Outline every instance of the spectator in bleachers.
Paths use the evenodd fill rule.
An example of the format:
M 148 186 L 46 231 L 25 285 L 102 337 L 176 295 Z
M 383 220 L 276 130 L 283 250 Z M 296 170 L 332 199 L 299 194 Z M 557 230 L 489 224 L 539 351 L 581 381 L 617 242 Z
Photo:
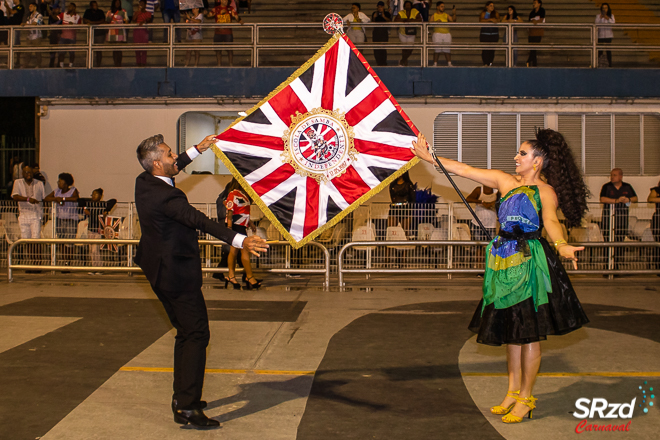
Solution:
M 202 43 L 203 39 L 202 28 L 200 27 L 187 28 L 187 41 L 190 43 Z M 203 23 L 204 19 L 204 15 L 199 8 L 194 8 L 190 11 L 186 11 L 186 23 Z M 200 50 L 191 51 L 193 50 L 187 50 L 184 67 L 188 67 L 192 53 L 194 52 L 195 60 L 194 67 L 198 67 L 200 56 Z
M 498 190 L 484 185 L 475 188 L 466 199 L 470 203 L 475 203 L 475 213 L 490 235 L 490 237 L 487 236 L 478 224 L 476 220 L 472 219 L 470 227 L 471 229 L 471 235 L 473 240 L 487 241 L 495 237 L 498 219 L 497 216 L 496 205 L 499 199 L 499 195 Z
M 413 8 L 414 8 L 419 11 L 423 21 L 426 22 L 429 20 L 429 14 L 430 4 L 429 0 L 413 0 Z
M 406 234 L 410 234 L 410 223 L 413 213 L 413 205 L 416 199 L 416 190 L 415 185 L 411 180 L 407 171 L 396 180 L 391 183 L 389 188 L 391 203 L 388 222 L 388 226 L 396 226 L 400 223 Z
M 516 6 L 510 5 L 507 10 L 507 14 L 503 16 L 501 20 L 502 22 L 513 23 L 523 22 L 522 18 L 517 13 Z M 518 32 L 514 27 L 513 34 L 512 43 L 518 43 Z M 513 66 L 517 65 L 517 51 L 515 48 L 513 51 Z M 507 43 L 507 35 L 505 31 L 503 42 Z
M 127 23 L 129 23 L 133 22 L 134 11 L 133 10 L 133 0 L 122 0 L 121 3 L 122 9 L 126 11 L 127 15 Z
M 167 24 L 171 22 L 178 23 L 181 21 L 181 18 L 178 0 L 163 0 L 160 4 L 163 22 Z M 175 37 L 177 42 L 180 42 L 180 36 L 178 28 L 175 32 Z M 167 32 L 165 34 L 164 42 L 167 42 Z
M 372 22 L 379 23 L 384 23 L 393 21 L 390 11 L 385 9 L 385 4 L 382 0 L 377 3 L 377 10 L 373 12 L 371 19 Z M 379 42 L 388 42 L 389 38 L 389 28 L 385 27 L 374 27 L 372 35 L 373 41 L 374 43 Z M 376 64 L 379 66 L 387 66 L 387 49 L 374 49 L 374 56 L 376 60 Z
M 235 9 L 228 5 L 228 0 L 216 1 L 216 5 L 213 10 L 207 13 L 207 17 L 214 18 L 217 24 L 228 24 L 234 21 L 243 24 L 242 20 L 239 16 Z M 225 27 L 219 26 L 215 28 L 214 43 L 229 43 L 233 42 L 233 33 L 231 27 Z M 217 67 L 222 65 L 222 50 L 216 50 Z M 227 53 L 229 66 L 233 66 L 233 50 L 227 50 Z
M 111 199 L 106 202 L 102 202 L 103 196 L 103 188 L 98 188 L 92 191 L 91 199 L 80 199 L 79 205 L 83 210 L 85 217 L 88 221 L 88 238 L 102 238 L 101 232 L 105 218 L 117 203 L 117 199 Z M 100 245 L 90 245 L 90 254 L 93 267 L 102 267 L 102 262 L 100 251 Z M 89 272 L 90 275 L 101 275 L 101 272 Z
M 48 25 L 58 25 L 62 24 L 62 20 L 60 17 L 61 10 L 59 5 L 55 4 L 51 9 L 49 13 L 48 20 Z M 51 29 L 49 32 L 49 42 L 50 46 L 54 46 L 59 44 L 60 39 L 62 31 L 58 30 Z M 56 63 L 58 58 L 58 53 L 55 51 L 50 51 L 50 60 L 49 67 L 52 68 L 56 67 Z
M 529 21 L 536 25 L 536 24 L 545 23 L 545 10 L 542 6 L 542 0 L 533 0 L 533 8 L 529 15 Z M 544 30 L 542 28 L 538 29 L 531 28 L 528 32 L 528 43 L 540 43 L 544 34 Z M 537 50 L 530 50 L 527 62 L 527 67 L 533 66 L 537 66 Z
M 98 7 L 98 3 L 95 1 L 91 1 L 89 5 L 90 7 L 84 12 L 83 19 L 83 23 L 89 25 L 101 25 L 106 23 L 105 17 L 105 13 Z M 93 36 L 95 45 L 102 45 L 105 41 L 107 31 L 100 29 L 96 29 Z M 103 52 L 98 49 L 94 54 L 94 67 L 101 67 Z
M 8 43 L 8 31 L 4 30 L 1 29 L 1 27 L 8 26 L 8 20 L 6 15 L 4 11 L 5 5 L 4 3 L 0 3 L 0 41 L 0 45 L 7 45 Z
M 410 23 L 413 22 L 422 22 L 422 18 L 418 10 L 413 8 L 411 0 L 406 0 L 404 4 L 404 8 L 398 13 L 394 20 L 396 22 Z M 399 27 L 399 38 L 402 43 L 410 44 L 414 44 L 417 31 L 417 27 Z M 407 66 L 409 57 L 410 57 L 414 49 L 402 49 L 402 57 L 399 63 L 399 66 Z
M 111 8 L 106 15 L 106 22 L 111 24 L 120 25 L 125 25 L 128 21 L 128 15 L 121 5 L 121 0 L 112 0 Z M 123 29 L 109 29 L 107 36 L 107 41 L 110 43 L 122 43 L 126 42 L 126 31 Z M 113 61 L 115 67 L 121 67 L 123 56 L 122 50 L 113 51 Z
M 615 18 L 608 3 L 603 3 L 600 8 L 600 14 L 596 15 L 595 24 L 611 23 L 615 23 Z M 598 44 L 608 44 L 612 42 L 613 38 L 613 31 L 611 27 L 598 27 Z M 608 68 L 612 66 L 612 56 L 611 51 L 607 50 L 606 54 Z M 598 51 L 599 67 L 601 66 L 600 58 L 604 51 Z
M 68 3 L 66 12 L 60 14 L 60 18 L 62 21 L 61 25 L 73 25 L 82 23 L 82 19 L 76 12 L 76 4 L 72 2 Z M 59 44 L 62 45 L 76 45 L 76 35 L 77 31 L 74 29 L 64 29 L 61 34 Z M 73 67 L 75 60 L 75 51 L 71 50 L 69 53 L 69 67 Z M 64 68 L 64 62 L 65 52 L 61 51 L 58 58 L 60 67 Z
M 135 21 L 139 26 L 143 26 L 153 21 L 153 14 L 146 9 L 146 0 L 140 0 L 138 4 L 138 12 L 135 16 Z M 149 31 L 143 27 L 133 30 L 133 42 L 138 44 L 149 43 Z M 139 67 L 145 67 L 147 64 L 147 51 L 142 50 L 138 50 L 135 52 L 136 56 L 136 65 Z
M 351 13 L 344 17 L 343 18 L 344 25 L 348 27 L 345 34 L 350 38 L 353 43 L 364 43 L 366 39 L 366 35 L 365 28 L 360 26 L 355 26 L 354 23 L 367 23 L 371 20 L 362 12 L 360 3 L 352 3 L 351 9 Z
M 28 8 L 29 13 L 26 22 L 21 25 L 37 26 L 44 24 L 43 16 L 38 12 L 36 3 L 29 3 Z M 42 43 L 42 30 L 30 30 L 28 34 L 27 43 L 31 46 L 40 46 Z M 34 53 L 36 60 L 36 68 L 41 68 L 41 59 L 42 57 L 41 52 Z M 29 68 L 33 53 L 28 52 L 24 67 Z
M 485 22 L 500 23 L 500 18 L 499 13 L 497 12 L 493 1 L 488 1 L 481 13 L 479 19 L 480 22 Z M 496 27 L 483 27 L 480 31 L 480 42 L 491 43 L 499 41 L 499 29 Z M 482 50 L 482 55 L 481 55 L 484 66 L 492 66 L 495 54 L 495 50 Z
M 14 0 L 13 7 L 5 0 L 6 13 L 9 26 L 20 26 L 23 21 L 25 11 L 24 7 L 21 3 L 21 0 Z M 13 43 L 14 46 L 19 46 L 21 42 L 20 37 L 20 31 L 16 30 L 14 34 L 14 38 Z M 15 67 L 18 68 L 20 67 L 20 51 L 15 53 L 16 58 Z
M 631 203 L 636 203 L 638 198 L 633 188 L 630 184 L 623 182 L 623 172 L 621 168 L 614 168 L 611 172 L 610 177 L 610 181 L 603 186 L 600 193 L 600 202 L 604 204 L 602 212 L 601 230 L 605 241 L 610 241 L 610 211 L 611 205 L 614 205 L 614 217 L 613 232 L 615 242 L 623 242 L 627 236 L 629 221 L 629 207 Z M 624 249 L 620 247 L 614 247 L 616 265 L 621 264 L 624 251 Z
M 436 5 L 436 11 L 431 18 L 431 22 L 440 22 L 444 23 L 451 22 L 456 22 L 456 10 L 455 5 L 452 9 L 452 15 L 447 14 L 445 11 L 445 7 L 444 2 L 438 1 Z M 451 45 L 452 37 L 449 28 L 441 27 L 437 27 L 433 29 L 432 40 L 435 43 Z M 449 67 L 452 67 L 450 49 L 448 48 L 436 48 L 434 51 L 433 66 L 437 66 L 440 53 L 444 53 L 445 58 Z
M 647 199 L 647 203 L 655 203 L 655 211 L 652 217 L 651 224 L 651 228 L 655 242 L 660 242 L 660 183 L 659 181 L 656 187 L 650 189 L 650 193 Z M 655 248 L 653 253 L 655 262 L 655 269 L 660 271 L 660 248 Z

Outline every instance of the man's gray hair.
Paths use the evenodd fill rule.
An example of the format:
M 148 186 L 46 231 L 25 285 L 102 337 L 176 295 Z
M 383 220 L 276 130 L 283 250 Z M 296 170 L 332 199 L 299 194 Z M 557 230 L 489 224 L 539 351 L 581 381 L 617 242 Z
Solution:
M 141 142 L 137 149 L 137 157 L 141 165 L 147 172 L 151 173 L 153 168 L 153 162 L 161 159 L 161 150 L 158 148 L 160 144 L 164 144 L 164 138 L 162 134 L 157 134 L 146 139 Z

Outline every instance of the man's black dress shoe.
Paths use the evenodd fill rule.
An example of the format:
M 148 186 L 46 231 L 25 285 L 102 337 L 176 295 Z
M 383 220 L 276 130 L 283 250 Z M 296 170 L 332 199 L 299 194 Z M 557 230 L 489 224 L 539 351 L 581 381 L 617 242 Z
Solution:
M 199 409 L 204 409 L 208 406 L 206 401 L 202 400 L 200 400 L 200 402 L 195 406 Z M 176 411 L 177 401 L 173 399 L 172 402 L 172 410 L 175 415 L 176 413 Z
M 174 421 L 180 424 L 185 425 L 189 424 L 196 427 L 205 428 L 216 428 L 220 426 L 220 424 L 217 420 L 210 419 L 205 415 L 201 409 L 196 409 L 192 410 L 176 410 L 174 417 Z

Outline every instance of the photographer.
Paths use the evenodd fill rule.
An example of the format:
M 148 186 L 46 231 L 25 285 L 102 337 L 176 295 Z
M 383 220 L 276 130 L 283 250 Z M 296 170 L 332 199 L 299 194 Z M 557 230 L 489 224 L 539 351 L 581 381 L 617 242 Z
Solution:
M 372 14 L 371 21 L 375 23 L 383 23 L 392 21 L 392 16 L 389 10 L 385 10 L 385 4 L 382 0 L 377 3 L 377 10 Z M 388 42 L 389 38 L 389 28 L 385 27 L 374 27 L 372 36 L 374 43 L 379 42 Z M 374 54 L 377 66 L 387 66 L 387 49 L 374 49 Z

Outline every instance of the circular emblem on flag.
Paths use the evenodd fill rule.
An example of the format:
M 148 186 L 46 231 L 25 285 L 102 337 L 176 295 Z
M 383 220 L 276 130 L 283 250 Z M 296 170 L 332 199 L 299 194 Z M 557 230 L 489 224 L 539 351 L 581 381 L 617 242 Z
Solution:
M 106 225 L 103 229 L 103 237 L 106 239 L 115 239 L 117 231 L 116 232 L 112 225 Z
M 334 13 L 329 13 L 331 14 L 326 15 L 323 21 L 323 27 L 325 32 L 332 35 L 336 33 L 343 33 L 343 21 L 342 17 L 338 14 Z
M 347 123 L 343 114 L 319 108 L 304 114 L 299 113 L 292 118 L 292 123 L 283 136 L 285 146 L 282 160 L 291 164 L 299 175 L 315 178 L 318 182 L 328 181 L 344 173 L 353 160 L 355 160 L 357 153 L 353 145 L 353 129 Z

